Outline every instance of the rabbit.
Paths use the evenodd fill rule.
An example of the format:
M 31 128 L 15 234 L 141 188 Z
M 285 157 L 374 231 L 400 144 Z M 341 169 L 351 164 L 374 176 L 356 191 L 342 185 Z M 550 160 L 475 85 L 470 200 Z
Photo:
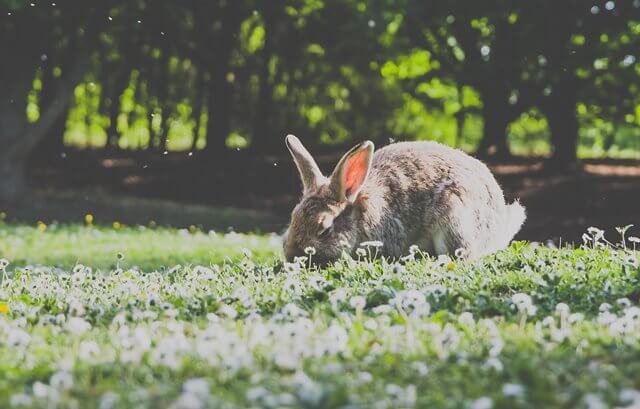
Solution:
M 398 259 L 409 254 L 412 244 L 431 255 L 455 254 L 466 259 L 475 259 L 506 247 L 525 221 L 525 208 L 517 201 L 506 205 L 502 190 L 486 165 L 461 151 L 432 141 L 400 142 L 388 145 L 374 153 L 374 144 L 370 141 L 361 142 L 342 157 L 329 177 L 324 176 L 311 155 L 295 135 L 287 135 L 285 141 L 299 172 L 303 186 L 302 198 L 292 211 L 290 224 L 284 235 L 283 246 L 286 259 L 290 261 L 314 249 L 313 262 L 326 265 L 340 258 L 344 251 L 354 257 L 361 243 L 368 241 L 380 241 L 382 245 L 375 254 L 391 259 Z

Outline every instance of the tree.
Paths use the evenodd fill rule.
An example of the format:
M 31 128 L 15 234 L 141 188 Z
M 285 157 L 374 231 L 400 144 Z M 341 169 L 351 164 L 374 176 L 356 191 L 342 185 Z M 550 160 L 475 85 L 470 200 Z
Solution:
M 90 55 L 97 42 L 97 36 L 104 24 L 110 2 L 91 3 L 78 0 L 66 2 L 56 6 L 42 5 L 10 7 L 8 12 L 3 12 L 5 22 L 0 27 L 0 53 L 4 56 L 0 68 L 0 117 L 0 202 L 9 202 L 19 197 L 26 187 L 25 176 L 25 162 L 32 149 L 46 134 L 47 130 L 65 113 L 75 86 L 82 78 L 88 68 Z M 35 123 L 29 123 L 25 113 L 28 96 L 31 91 L 36 71 L 49 57 L 60 62 L 60 78 L 45 85 L 53 88 L 52 93 Z M 33 30 L 34 26 L 46 26 L 52 21 L 65 26 L 62 30 L 51 33 L 44 30 Z M 68 49 L 73 49 L 73 58 L 61 58 Z M 50 35 L 56 36 L 55 41 L 51 41 Z M 74 16 L 68 20 L 67 15 Z

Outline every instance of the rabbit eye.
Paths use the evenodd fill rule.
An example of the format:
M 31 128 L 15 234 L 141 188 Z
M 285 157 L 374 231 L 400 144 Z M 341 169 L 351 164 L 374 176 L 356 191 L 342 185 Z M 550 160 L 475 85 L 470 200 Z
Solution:
M 324 229 L 319 232 L 318 235 L 319 238 L 323 238 L 328 236 L 332 229 L 332 226 L 329 227 Z

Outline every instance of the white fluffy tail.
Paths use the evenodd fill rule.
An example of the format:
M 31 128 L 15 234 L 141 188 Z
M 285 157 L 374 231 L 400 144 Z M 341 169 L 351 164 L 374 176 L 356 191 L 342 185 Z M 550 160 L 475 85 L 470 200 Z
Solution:
M 502 225 L 500 229 L 500 237 L 499 239 L 503 244 L 501 248 L 507 247 L 516 234 L 521 228 L 526 218 L 525 208 L 517 200 L 512 203 L 505 206 L 505 211 L 502 222 Z
M 498 223 L 491 235 L 492 236 L 491 245 L 487 246 L 486 250 L 483 254 L 488 254 L 508 247 L 513 238 L 520 229 L 526 218 L 525 209 L 517 200 L 511 204 L 505 205 L 503 215 L 498 219 Z

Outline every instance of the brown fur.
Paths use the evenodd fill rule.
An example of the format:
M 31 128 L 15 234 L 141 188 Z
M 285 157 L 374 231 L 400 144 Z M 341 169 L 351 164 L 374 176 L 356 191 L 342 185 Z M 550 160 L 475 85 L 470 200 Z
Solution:
M 461 151 L 433 142 L 405 142 L 389 145 L 373 153 L 373 143 L 367 142 L 355 147 L 343 157 L 330 178 L 318 175 L 316 162 L 302 164 L 308 168 L 302 175 L 306 189 L 300 202 L 293 210 L 290 225 L 284 237 L 284 251 L 287 259 L 303 255 L 306 247 L 314 247 L 317 253 L 312 257 L 318 262 L 331 262 L 340 257 L 343 250 L 353 255 L 361 242 L 374 240 L 383 242 L 379 255 L 395 258 L 408 254 L 409 247 L 415 244 L 432 255 L 453 253 L 460 248 L 468 258 L 475 258 L 495 251 L 506 246 L 525 221 L 524 208 L 517 203 L 506 205 L 501 189 L 490 171 L 483 163 Z M 340 184 L 341 166 L 357 153 L 361 158 L 364 151 L 372 156 L 367 176 L 354 198 L 341 197 Z M 323 228 L 320 217 L 333 217 L 333 224 L 329 231 L 322 235 Z M 286 142 L 299 145 L 296 149 L 304 149 L 295 137 L 289 136 Z M 290 149 L 294 158 L 300 153 Z M 298 155 L 296 163 L 305 161 Z

